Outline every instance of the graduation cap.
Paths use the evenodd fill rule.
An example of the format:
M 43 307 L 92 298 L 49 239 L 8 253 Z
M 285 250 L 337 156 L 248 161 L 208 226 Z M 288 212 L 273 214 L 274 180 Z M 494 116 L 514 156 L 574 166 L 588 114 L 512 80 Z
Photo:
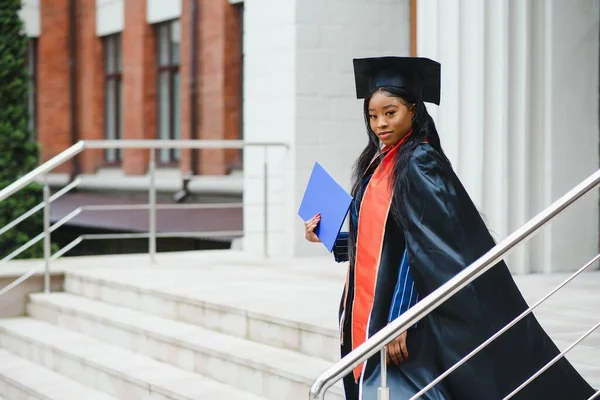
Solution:
M 393 86 L 404 90 L 417 98 L 421 98 L 425 102 L 433 103 L 439 105 L 440 101 L 441 64 L 428 58 L 410 57 L 381 57 L 377 58 L 353 59 L 354 67 L 357 99 L 365 98 L 373 89 L 383 86 Z

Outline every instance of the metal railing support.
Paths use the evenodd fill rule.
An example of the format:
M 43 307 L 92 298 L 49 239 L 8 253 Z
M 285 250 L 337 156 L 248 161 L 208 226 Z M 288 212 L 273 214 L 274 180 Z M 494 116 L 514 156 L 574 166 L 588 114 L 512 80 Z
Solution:
M 41 178 L 44 186 L 43 193 L 44 201 L 0 229 L 1 235 L 42 209 L 44 216 L 42 232 L 0 260 L 0 266 L 5 264 L 40 241 L 44 243 L 44 262 L 35 270 L 26 273 L 14 282 L 0 291 L 0 296 L 15 287 L 41 268 L 45 268 L 44 291 L 50 293 L 50 264 L 71 250 L 83 241 L 97 239 L 148 238 L 150 258 L 154 263 L 157 250 L 156 238 L 169 237 L 188 237 L 193 238 L 243 235 L 243 231 L 187 232 L 157 232 L 156 212 L 160 209 L 184 208 L 189 209 L 217 208 L 224 209 L 243 205 L 244 203 L 212 205 L 205 204 L 157 205 L 156 192 L 156 150 L 161 149 L 244 149 L 248 147 L 263 148 L 265 156 L 264 167 L 264 222 L 265 234 L 264 241 L 264 254 L 268 257 L 268 147 L 281 147 L 289 150 L 289 144 L 282 142 L 246 142 L 242 140 L 87 140 L 78 142 L 17 180 L 0 191 L 0 203 L 31 183 Z M 50 196 L 48 174 L 57 167 L 71 159 L 86 149 L 133 149 L 133 148 L 150 150 L 149 171 L 150 182 L 148 203 L 143 205 L 97 206 L 81 206 L 51 226 L 50 211 L 51 203 L 78 186 L 82 181 L 78 178 Z M 103 235 L 83 235 L 53 254 L 51 250 L 51 233 L 71 220 L 85 210 L 96 210 L 108 210 L 149 209 L 149 228 L 148 233 Z
M 50 198 L 50 191 L 47 173 L 44 177 L 43 197 L 44 205 L 43 219 L 44 231 L 44 239 L 43 243 L 44 251 L 44 262 L 45 266 L 44 279 L 44 293 L 50 293 L 50 268 L 51 246 L 50 217 L 50 209 L 51 205 Z
M 149 192 L 149 252 L 152 264 L 156 262 L 156 183 L 155 179 L 156 179 L 155 173 L 156 165 L 155 155 L 156 151 L 155 149 L 150 149 L 149 174 L 150 179 Z
M 380 387 L 378 390 L 378 400 L 390 400 L 390 390 L 387 384 L 387 348 L 385 345 L 381 350 L 380 356 L 381 376 L 381 382 Z

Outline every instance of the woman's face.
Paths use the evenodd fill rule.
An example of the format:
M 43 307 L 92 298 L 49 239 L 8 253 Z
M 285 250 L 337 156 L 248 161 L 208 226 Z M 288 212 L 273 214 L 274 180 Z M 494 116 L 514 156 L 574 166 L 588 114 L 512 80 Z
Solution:
M 370 126 L 372 130 L 385 145 L 390 146 L 396 145 L 404 136 L 410 132 L 412 125 L 413 111 L 398 98 L 391 95 L 385 92 L 377 92 L 370 98 L 368 111 Z

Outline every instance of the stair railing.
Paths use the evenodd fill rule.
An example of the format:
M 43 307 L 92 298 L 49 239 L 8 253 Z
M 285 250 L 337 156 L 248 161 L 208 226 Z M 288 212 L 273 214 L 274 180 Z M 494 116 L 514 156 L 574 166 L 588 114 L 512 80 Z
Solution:
M 378 400 L 389 400 L 390 392 L 387 386 L 386 346 L 402 333 L 422 319 L 455 294 L 494 266 L 512 250 L 535 233 L 583 196 L 600 185 L 600 168 L 582 182 L 510 235 L 469 266 L 408 310 L 320 375 L 314 382 L 309 391 L 309 400 L 323 400 L 327 390 L 337 382 L 350 373 L 358 366 L 379 352 L 381 357 L 381 383 L 378 392 Z M 416 394 L 410 400 L 419 398 L 453 371 L 480 351 L 573 279 L 600 259 L 599 254 L 574 274 L 495 334 Z M 598 323 L 512 392 L 504 399 L 509 399 L 541 374 L 600 326 Z M 590 400 L 600 396 L 600 391 L 589 398 Z
M 80 141 L 39 166 L 0 191 L 0 203 L 34 182 L 43 180 L 43 201 L 0 229 L 0 236 L 43 209 L 43 231 L 38 235 L 0 260 L 0 268 L 11 260 L 42 240 L 44 244 L 43 264 L 36 266 L 0 290 L 0 297 L 39 271 L 44 267 L 44 292 L 50 292 L 50 264 L 86 240 L 147 238 L 149 242 L 149 254 L 152 262 L 155 262 L 157 237 L 195 237 L 242 236 L 242 231 L 194 232 L 157 232 L 156 221 L 157 210 L 182 208 L 189 209 L 224 208 L 242 207 L 241 203 L 185 204 L 176 205 L 156 204 L 156 169 L 155 152 L 160 149 L 245 149 L 253 146 L 264 149 L 263 176 L 263 246 L 264 256 L 268 258 L 268 236 L 269 148 L 289 149 L 289 145 L 281 142 L 247 142 L 240 140 L 86 140 Z M 86 149 L 147 149 L 150 155 L 148 169 L 149 181 L 148 204 L 81 206 L 51 225 L 50 220 L 50 208 L 52 203 L 82 183 L 80 178 L 75 179 L 59 191 L 51 195 L 47 176 L 52 170 L 75 157 Z M 56 230 L 83 212 L 92 211 L 112 210 L 149 210 L 149 228 L 147 233 L 87 234 L 80 236 L 59 250 L 55 254 L 51 254 L 51 234 Z

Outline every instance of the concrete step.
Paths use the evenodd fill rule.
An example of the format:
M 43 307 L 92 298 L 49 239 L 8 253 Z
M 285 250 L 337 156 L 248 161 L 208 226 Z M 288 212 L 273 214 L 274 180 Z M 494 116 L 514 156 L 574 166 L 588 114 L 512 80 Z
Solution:
M 225 292 L 225 284 L 220 281 L 219 286 L 224 294 L 219 293 L 211 276 L 205 278 L 212 286 L 210 291 L 205 286 L 191 292 L 179 289 L 174 285 L 160 286 L 161 278 L 157 270 L 146 276 L 144 272 L 137 272 L 135 278 L 126 274 L 121 275 L 106 273 L 106 271 L 70 271 L 65 278 L 65 291 L 77 295 L 171 319 L 190 323 L 223 333 L 321 358 L 332 362 L 339 361 L 339 335 L 337 330 L 301 321 L 305 315 L 311 316 L 315 314 L 312 309 L 303 309 L 301 302 L 292 306 L 282 303 L 274 304 L 272 299 L 246 298 L 250 293 L 237 290 L 237 307 L 225 303 L 228 299 L 232 304 L 235 293 L 229 288 L 229 292 Z M 322 308 L 332 309 L 327 314 L 327 321 L 336 322 L 336 301 L 328 301 Z M 283 313 L 288 318 L 254 310 L 250 307 L 261 310 L 268 306 Z M 252 270 L 246 271 L 235 271 L 238 275 L 246 273 L 249 280 L 265 279 Z M 283 286 L 275 272 L 263 272 L 273 283 Z M 289 294 L 298 295 L 297 283 L 290 289 Z M 253 290 L 266 290 L 263 283 Z M 195 281 L 201 271 L 189 276 Z M 243 277 L 237 276 L 235 284 Z M 296 281 L 296 277 L 287 278 Z M 185 279 L 180 271 L 181 279 Z
M 76 382 L 64 376 L 30 362 L 11 353 L 6 350 L 0 349 L 0 393 L 12 400 L 28 399 L 51 400 L 117 400 L 112 397 Z
M 35 363 L 113 396 L 123 399 L 169 399 L 184 400 L 209 399 L 258 400 L 262 398 L 167 364 L 100 342 L 95 339 L 43 322 L 28 318 L 0 320 L 0 346 Z
M 97 339 L 187 370 L 193 371 L 207 377 L 274 400 L 305 400 L 310 386 L 315 378 L 330 366 L 330 362 L 314 357 L 209 330 L 198 326 L 171 320 L 65 293 L 31 295 L 28 310 L 30 316 L 91 336 Z M 328 399 L 343 399 L 342 387 L 338 385 L 330 390 Z

